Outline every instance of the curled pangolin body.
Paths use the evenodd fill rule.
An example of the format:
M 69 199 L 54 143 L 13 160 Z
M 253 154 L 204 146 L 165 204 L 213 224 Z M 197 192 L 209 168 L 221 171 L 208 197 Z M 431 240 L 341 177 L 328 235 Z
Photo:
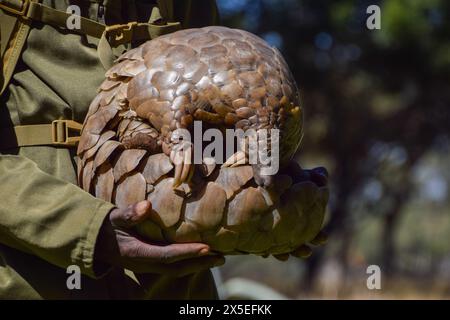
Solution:
M 280 163 L 287 164 L 297 149 L 302 135 L 302 117 L 296 85 L 284 60 L 276 49 L 270 47 L 261 39 L 245 31 L 218 27 L 209 27 L 180 31 L 160 37 L 126 53 L 119 58 L 116 65 L 109 70 L 97 96 L 91 104 L 83 129 L 78 151 L 80 157 L 78 174 L 80 186 L 98 197 L 123 207 L 147 198 L 152 202 L 153 211 L 149 221 L 140 226 L 139 232 L 154 240 L 177 242 L 206 242 L 215 250 L 225 253 L 239 253 L 246 252 L 260 254 L 289 252 L 313 238 L 320 230 L 329 192 L 325 187 L 297 178 L 291 174 L 280 174 L 275 177 L 276 195 L 257 185 L 251 166 L 243 165 L 231 168 L 222 168 L 213 164 L 196 165 L 191 182 L 173 188 L 174 167 L 169 157 L 173 145 L 171 134 L 178 128 L 191 128 L 193 121 L 199 120 L 210 126 L 219 128 L 264 129 L 280 129 Z

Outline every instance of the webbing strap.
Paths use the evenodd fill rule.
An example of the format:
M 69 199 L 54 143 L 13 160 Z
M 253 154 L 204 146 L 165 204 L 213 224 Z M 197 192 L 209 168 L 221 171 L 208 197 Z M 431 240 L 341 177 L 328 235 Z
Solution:
M 37 2 L 28 2 L 31 0 L 0 0 L 0 8 L 11 14 L 19 16 L 25 19 L 29 19 L 62 28 L 67 28 L 67 20 L 75 15 L 47 6 Z M 180 22 L 172 22 L 162 25 L 150 23 L 139 23 L 131 22 L 135 26 L 134 30 L 136 35 L 131 38 L 126 38 L 122 41 L 115 41 L 115 46 L 129 42 L 132 40 L 143 40 L 158 36 L 162 34 L 172 32 L 179 28 Z M 108 26 L 98 22 L 81 16 L 77 16 L 80 20 L 80 29 L 70 29 L 76 33 L 89 35 L 100 39 L 105 32 L 116 31 L 121 28 L 126 29 L 130 24 Z M 23 8 L 22 12 L 11 8 Z M 157 1 L 161 4 L 166 1 Z M 23 3 L 23 5 L 18 4 Z
M 142 23 L 132 22 L 127 24 L 121 25 L 106 26 L 101 36 L 97 49 L 100 60 L 106 70 L 108 70 L 112 65 L 115 59 L 111 47 L 116 47 L 122 44 L 129 43 L 133 41 L 137 41 L 153 39 L 162 35 L 179 30 L 181 26 L 179 22 L 169 23 L 161 25 L 150 23 Z
M 27 11 L 24 15 L 26 18 L 46 24 L 67 29 L 67 19 L 73 15 L 36 2 L 32 3 L 31 2 Z M 80 16 L 79 15 L 80 23 L 80 28 L 71 30 L 76 33 L 84 34 L 92 36 L 98 38 L 100 38 L 106 26 L 93 20 Z
M 1 139 L 4 141 L 0 143 L 3 149 L 6 149 L 14 147 L 18 147 L 34 145 L 44 145 L 51 144 L 52 138 L 51 124 L 39 124 L 41 125 L 22 126 L 18 126 L 14 127 L 14 136 L 11 136 L 13 132 L 12 132 L 10 128 L 10 139 Z M 4 138 L 5 136 L 3 131 L 7 131 L 2 129 L 2 137 Z
M 13 14 L 21 16 L 25 14 L 28 8 L 28 6 L 32 0 L 0 0 L 0 6 L 6 11 Z
M 17 31 L 10 36 L 8 42 L 8 47 L 3 57 L 3 66 L 2 70 L 3 78 L 0 95 L 4 92 L 11 78 L 30 29 L 31 21 L 36 21 L 62 28 L 67 29 L 67 20 L 75 15 L 49 7 L 35 1 L 38 0 L 0 0 L 0 9 L 9 15 L 15 16 L 17 20 Z M 173 32 L 181 28 L 180 22 L 171 22 L 161 25 L 154 23 L 139 23 L 135 22 L 119 25 L 108 26 L 90 19 L 80 16 L 80 29 L 71 29 L 70 31 L 81 34 L 89 35 L 100 39 L 99 44 L 97 49 L 100 61 L 106 70 L 111 67 L 115 58 L 111 48 L 134 41 L 141 41 L 155 38 L 161 35 Z M 157 1 L 161 4 L 165 1 Z
M 0 88 L 0 96 L 4 93 L 14 72 L 14 70 L 26 41 L 30 28 L 30 22 L 20 17 L 20 16 L 26 9 L 26 7 L 21 7 L 18 0 L 0 0 L 0 9 L 3 9 L 5 3 L 7 2 L 10 6 L 7 12 L 20 15 L 17 19 L 5 15 L 1 18 L 9 21 L 7 33 L 1 35 L 7 39 L 2 40 L 2 52 L 4 50 L 1 61 Z M 3 45 L 3 40 L 7 44 Z
M 98 49 L 99 59 L 106 70 L 111 67 L 115 58 L 111 47 L 116 47 L 120 45 L 136 41 L 146 40 L 155 38 L 161 35 L 176 31 L 181 27 L 180 22 L 172 22 L 162 25 L 150 23 L 141 23 L 133 22 L 126 24 L 107 26 L 103 24 L 87 18 L 80 17 L 80 28 L 71 30 L 77 33 L 89 35 L 100 39 Z M 39 3 L 31 2 L 25 15 L 29 19 L 30 19 L 55 26 L 65 28 L 67 27 L 67 20 L 73 15 L 63 11 L 57 10 Z M 164 1 L 159 2 L 164 4 Z
M 56 120 L 49 124 L 24 125 L 7 128 L 0 128 L 0 134 L 2 138 L 0 141 L 0 150 L 28 146 L 46 145 L 66 147 L 75 147 L 79 141 L 82 124 L 76 122 L 72 120 Z

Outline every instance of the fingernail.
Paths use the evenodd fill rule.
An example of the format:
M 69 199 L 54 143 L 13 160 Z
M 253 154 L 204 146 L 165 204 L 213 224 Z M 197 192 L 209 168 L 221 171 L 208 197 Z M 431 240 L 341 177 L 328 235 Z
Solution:
M 209 248 L 204 248 L 199 251 L 199 255 L 203 256 L 208 254 L 210 253 Z
M 143 201 L 139 202 L 136 206 L 136 212 L 139 214 L 143 214 L 148 210 L 149 204 L 147 201 Z

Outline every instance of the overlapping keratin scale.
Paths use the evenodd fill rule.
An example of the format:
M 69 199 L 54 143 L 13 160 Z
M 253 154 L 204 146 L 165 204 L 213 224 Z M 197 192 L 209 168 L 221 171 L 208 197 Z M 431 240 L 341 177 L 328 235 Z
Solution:
M 283 142 L 281 158 L 282 162 L 291 158 L 298 146 L 302 132 L 302 119 L 298 91 L 291 73 L 280 53 L 256 36 L 244 31 L 215 26 L 198 29 L 190 29 L 166 35 L 149 42 L 119 58 L 119 64 L 107 73 L 108 77 L 127 77 L 134 74 L 128 84 L 129 107 L 140 117 L 149 121 L 152 126 L 162 133 L 160 139 L 170 146 L 170 133 L 177 128 L 190 126 L 193 120 L 202 120 L 219 126 L 262 129 L 267 129 L 284 127 L 281 133 Z M 299 112 L 291 113 L 294 107 L 299 107 Z M 110 83 L 106 82 L 103 87 L 112 87 Z
M 206 242 L 214 250 L 228 254 L 248 253 L 261 254 L 277 254 L 290 252 L 314 238 L 321 228 L 328 195 L 328 189 L 308 181 L 301 181 L 290 175 L 280 174 L 275 179 L 277 194 L 271 193 L 255 184 L 252 167 L 243 165 L 231 168 L 223 168 L 213 163 L 196 165 L 190 185 L 185 183 L 173 190 L 174 168 L 163 145 L 171 131 L 179 127 L 187 127 L 195 120 L 203 120 L 214 126 L 249 128 L 280 128 L 284 143 L 281 147 L 282 153 L 288 158 L 295 152 L 302 133 L 301 118 L 297 89 L 287 66 L 280 54 L 261 39 L 247 32 L 220 27 L 208 27 L 181 31 L 160 37 L 122 55 L 109 71 L 89 109 L 78 148 L 78 176 L 80 187 L 98 197 L 123 208 L 145 198 L 152 202 L 152 212 L 148 220 L 136 229 L 142 235 L 156 241 L 177 242 Z

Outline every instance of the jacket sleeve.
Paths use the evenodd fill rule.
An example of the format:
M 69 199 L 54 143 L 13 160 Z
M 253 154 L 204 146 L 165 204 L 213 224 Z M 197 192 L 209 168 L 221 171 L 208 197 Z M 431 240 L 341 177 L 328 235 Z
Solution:
M 0 242 L 13 248 L 32 254 L 60 267 L 65 268 L 70 265 L 78 265 L 83 273 L 94 278 L 99 276 L 94 270 L 94 263 L 93 259 L 96 240 L 103 221 L 114 205 L 94 197 L 72 184 L 54 177 L 40 170 L 34 162 L 22 156 L 0 155 Z

